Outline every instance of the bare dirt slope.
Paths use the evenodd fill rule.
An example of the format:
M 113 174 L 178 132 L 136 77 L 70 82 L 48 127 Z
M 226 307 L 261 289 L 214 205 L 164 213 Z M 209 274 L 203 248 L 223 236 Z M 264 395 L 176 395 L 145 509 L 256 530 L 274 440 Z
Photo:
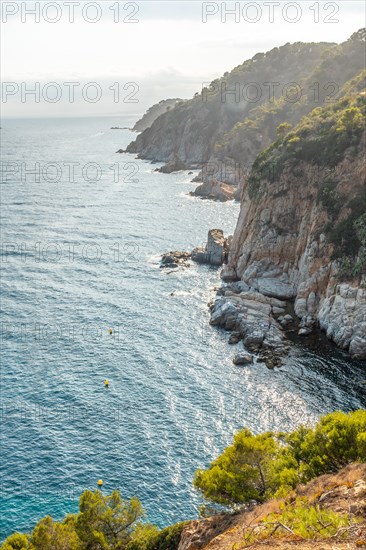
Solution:
M 358 522 L 357 526 L 330 539 L 321 541 L 303 540 L 283 530 L 276 531 L 276 535 L 268 539 L 253 541 L 247 545 L 244 540 L 244 535 L 271 513 L 279 512 L 280 506 L 285 500 L 279 499 L 270 501 L 251 510 L 240 514 L 215 516 L 205 520 L 197 520 L 187 525 L 182 535 L 179 550 L 240 550 L 246 548 L 250 548 L 254 550 L 264 549 L 287 550 L 350 550 L 356 548 L 366 548 L 366 464 L 353 464 L 333 475 L 324 475 L 300 487 L 287 498 L 285 502 L 293 502 L 300 497 L 305 499 L 309 506 L 317 504 L 322 508 L 349 515 L 350 519 Z

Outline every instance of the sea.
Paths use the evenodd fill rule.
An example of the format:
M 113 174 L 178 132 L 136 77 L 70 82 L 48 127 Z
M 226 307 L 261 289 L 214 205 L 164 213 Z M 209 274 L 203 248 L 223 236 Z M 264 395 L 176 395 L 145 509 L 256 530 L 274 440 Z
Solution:
M 46 514 L 58 520 L 78 510 L 78 498 L 85 489 L 95 490 L 99 479 L 103 481 L 102 491 L 106 494 L 117 488 L 125 499 L 137 495 L 145 508 L 147 519 L 162 527 L 177 521 L 197 517 L 202 499 L 191 483 L 196 469 L 208 466 L 232 440 L 233 434 L 245 425 L 257 433 L 264 430 L 289 430 L 303 423 L 313 423 L 322 415 L 335 410 L 349 411 L 366 406 L 366 364 L 354 361 L 321 338 L 315 347 L 301 340 L 294 344 L 281 369 L 268 370 L 263 363 L 238 368 L 231 361 L 238 347 L 228 345 L 228 332 L 210 326 L 208 305 L 220 283 L 220 269 L 195 264 L 174 270 L 160 269 L 159 256 L 169 250 L 190 250 L 205 243 L 209 228 L 222 228 L 226 235 L 233 233 L 240 208 L 237 202 L 220 203 L 189 196 L 195 185 L 187 171 L 166 175 L 155 171 L 159 166 L 118 151 L 137 136 L 129 129 L 135 121 L 129 118 L 7 119 L 2 121 L 1 188 L 2 216 L 1 245 L 1 444 L 0 491 L 1 501 L 1 540 L 14 531 L 27 532 Z

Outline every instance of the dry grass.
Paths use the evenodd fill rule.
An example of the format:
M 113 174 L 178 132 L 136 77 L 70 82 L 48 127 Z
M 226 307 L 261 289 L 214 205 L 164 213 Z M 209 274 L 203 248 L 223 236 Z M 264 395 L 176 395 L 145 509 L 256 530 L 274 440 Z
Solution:
M 273 500 L 256 507 L 250 512 L 243 513 L 236 524 L 212 540 L 209 544 L 205 546 L 205 550 L 240 550 L 246 548 L 257 550 L 261 549 L 288 550 L 351 550 L 359 548 L 366 548 L 366 508 L 362 506 L 366 499 L 366 494 L 359 494 L 355 492 L 362 480 L 366 481 L 366 464 L 354 464 L 346 467 L 336 474 L 325 475 L 313 480 L 289 494 L 286 499 Z M 339 536 L 317 542 L 305 540 L 294 540 L 293 536 L 284 529 L 282 539 L 272 538 L 265 540 L 258 540 L 245 547 L 244 536 L 253 526 L 257 525 L 270 514 L 279 513 L 281 504 L 294 502 L 298 497 L 306 499 L 309 505 L 318 504 L 323 508 L 352 516 L 351 512 L 352 506 L 360 523 L 351 527 L 348 531 L 343 531 Z

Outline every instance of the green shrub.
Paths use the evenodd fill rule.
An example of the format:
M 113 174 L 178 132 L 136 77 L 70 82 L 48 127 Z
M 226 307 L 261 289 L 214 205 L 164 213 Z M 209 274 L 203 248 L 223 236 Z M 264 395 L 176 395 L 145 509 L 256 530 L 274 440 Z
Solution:
M 282 137 L 273 143 L 258 156 L 253 165 L 249 178 L 249 196 L 254 199 L 261 197 L 268 184 L 279 178 L 286 166 L 292 169 L 301 161 L 328 168 L 334 168 L 343 158 L 346 150 L 357 154 L 364 126 L 364 118 L 366 114 L 366 101 L 364 97 L 359 95 L 355 95 L 343 98 L 330 106 L 315 109 L 308 115 L 302 118 L 300 122 L 293 130 L 286 133 L 283 123 L 279 127 L 279 133 Z M 272 178 L 268 177 L 270 173 Z
M 251 545 L 257 541 L 272 538 L 286 538 L 312 540 L 314 541 L 326 539 L 335 535 L 342 528 L 350 527 L 351 522 L 348 516 L 344 514 L 337 513 L 331 510 L 322 509 L 318 506 L 309 506 L 305 499 L 299 499 L 295 502 L 287 505 L 283 504 L 279 513 L 273 513 L 269 515 L 260 522 L 244 532 L 244 546 Z
M 233 445 L 229 446 L 219 458 L 213 462 L 208 470 L 198 470 L 195 475 L 194 485 L 203 491 L 207 498 L 221 504 L 238 503 L 243 503 L 252 499 L 263 500 L 268 490 L 268 484 L 270 465 L 278 450 L 278 444 L 272 433 L 266 433 L 255 436 L 248 429 L 244 429 L 235 436 Z
M 288 435 L 286 441 L 290 452 L 295 458 L 299 466 L 302 481 L 307 481 L 322 474 L 335 472 L 349 463 L 356 461 L 366 461 L 362 439 L 366 432 L 366 410 L 359 410 L 352 413 L 334 412 L 320 419 L 314 429 L 305 429 L 301 427 Z
M 129 500 L 123 500 L 118 491 L 114 491 L 109 495 L 103 495 L 100 490 L 95 491 L 86 491 L 81 495 L 79 506 L 80 510 L 78 514 L 68 516 L 61 522 L 56 522 L 49 516 L 42 519 L 35 527 L 30 535 L 16 533 L 7 538 L 0 550 L 174 550 L 178 547 L 184 523 L 178 523 L 161 530 L 155 525 L 140 522 L 145 513 L 139 500 L 135 497 Z
M 76 518 L 75 525 L 75 529 L 80 539 L 88 547 L 99 546 L 105 550 L 112 550 L 125 548 L 127 544 L 131 539 L 136 525 L 144 515 L 144 511 L 140 502 L 135 496 L 129 500 L 123 500 L 119 492 L 114 490 L 108 497 L 104 495 L 98 490 L 93 492 L 89 491 L 85 491 L 80 498 L 79 507 L 80 511 Z
M 334 219 L 337 216 L 342 205 L 342 198 L 337 191 L 337 186 L 338 182 L 332 179 L 328 179 L 320 183 L 319 182 L 318 193 L 318 202 L 322 204 L 323 207 L 327 212 L 330 219 Z
M 205 470 L 198 470 L 194 479 L 194 484 L 203 494 L 205 498 L 211 501 L 232 506 L 247 502 L 252 499 L 263 501 L 274 496 L 282 496 L 301 482 L 306 482 L 324 473 L 335 472 L 350 462 L 359 461 L 366 461 L 366 410 L 360 410 L 349 414 L 336 412 L 321 418 L 314 428 L 302 426 L 288 434 L 269 432 L 255 436 L 247 428 L 235 435 L 233 444 Z
M 34 548 L 38 550 L 82 550 L 83 546 L 75 530 L 75 526 L 73 522 L 67 521 L 62 523 L 54 522 L 51 517 L 47 516 L 40 521 L 33 530 L 31 538 L 31 548 Z
M 159 531 L 157 527 L 152 525 L 146 526 L 147 525 L 142 526 L 141 532 L 136 532 L 133 540 L 127 545 L 126 550 L 175 550 L 178 548 L 183 528 L 186 524 L 186 522 L 181 522 L 170 526 Z
M 28 536 L 23 534 L 18 533 L 14 533 L 6 539 L 6 541 L 1 545 L 1 550 L 30 550 L 31 548 Z
M 276 133 L 278 137 L 282 137 L 286 135 L 292 128 L 292 126 L 290 123 L 286 122 L 284 122 L 277 126 L 276 131 Z
M 349 215 L 344 219 L 330 227 L 327 232 L 329 242 L 334 243 L 334 250 L 332 255 L 332 259 L 339 259 L 341 263 L 341 278 L 354 277 L 366 271 L 366 197 L 359 195 L 354 200 L 345 205 L 350 209 Z M 345 265 L 350 265 L 351 269 L 346 272 Z

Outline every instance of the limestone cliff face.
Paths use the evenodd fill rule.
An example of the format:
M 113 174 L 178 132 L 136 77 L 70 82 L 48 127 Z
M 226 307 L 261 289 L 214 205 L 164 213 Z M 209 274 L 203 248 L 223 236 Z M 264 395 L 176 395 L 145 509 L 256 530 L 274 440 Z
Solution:
M 250 177 L 245 182 L 240 213 L 229 254 L 228 264 L 221 273 L 224 279 L 240 279 L 265 295 L 295 300 L 295 311 L 304 329 L 309 329 L 318 324 L 337 345 L 349 351 L 352 357 L 366 359 L 366 306 L 365 241 L 361 242 L 366 220 L 366 202 L 365 135 L 360 128 L 354 131 L 354 137 L 346 133 L 350 143 L 341 145 L 337 153 L 332 150 L 338 148 L 341 132 L 340 121 L 351 104 L 347 103 L 327 116 L 327 141 L 324 142 L 324 123 L 321 116 L 313 116 L 316 121 L 305 122 L 302 129 L 279 142 L 260 158 Z M 311 160 L 306 159 L 308 146 L 313 147 Z M 264 172 L 268 167 L 273 168 L 271 178 Z M 331 153 L 325 150 L 329 144 Z M 334 122 L 335 112 L 338 122 Z M 359 97 L 357 101 L 365 101 Z

